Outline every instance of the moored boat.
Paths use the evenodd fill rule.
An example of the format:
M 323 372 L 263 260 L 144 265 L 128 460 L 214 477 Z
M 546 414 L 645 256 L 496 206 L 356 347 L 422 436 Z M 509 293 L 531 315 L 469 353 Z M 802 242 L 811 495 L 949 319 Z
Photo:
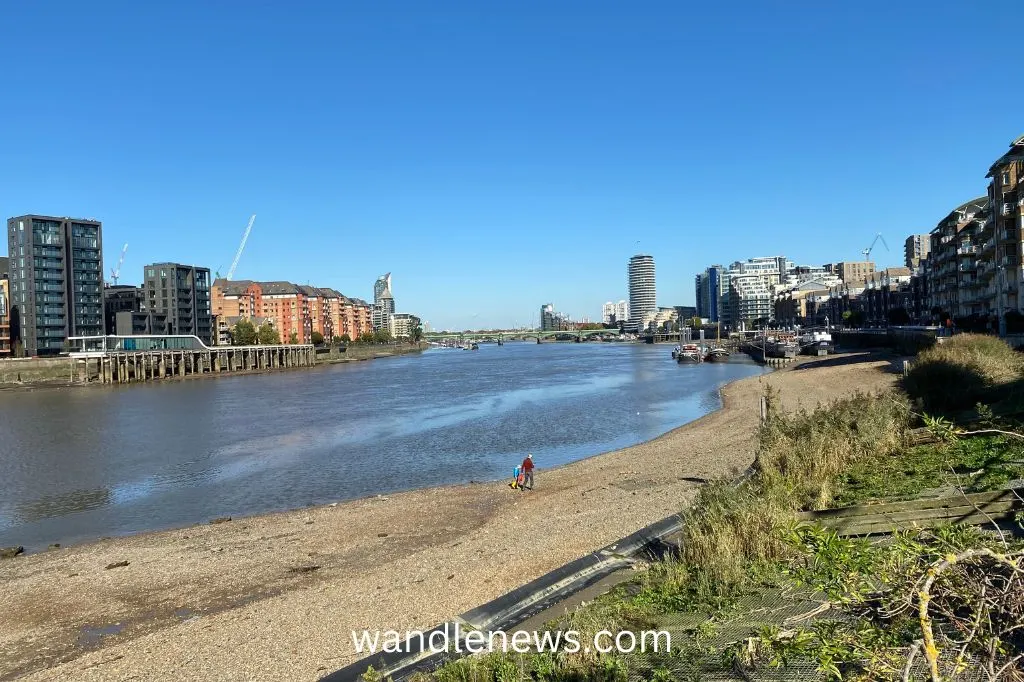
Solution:
M 699 347 L 695 344 L 687 344 L 680 346 L 679 350 L 676 354 L 676 360 L 680 363 L 698 363 L 702 361 L 703 356 Z
M 713 347 L 708 349 L 703 359 L 708 362 L 727 362 L 731 353 L 723 347 Z
M 800 352 L 807 355 L 827 355 L 835 351 L 835 347 L 830 333 L 826 331 L 813 331 L 802 335 L 799 339 Z

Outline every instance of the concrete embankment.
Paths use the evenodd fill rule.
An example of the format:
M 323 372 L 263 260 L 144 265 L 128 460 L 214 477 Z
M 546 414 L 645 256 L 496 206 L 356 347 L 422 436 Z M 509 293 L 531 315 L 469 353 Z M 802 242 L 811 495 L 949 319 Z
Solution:
M 351 631 L 427 629 L 485 604 L 682 509 L 704 480 L 736 476 L 752 463 L 761 394 L 768 383 L 777 389 L 784 409 L 809 408 L 840 395 L 891 387 L 897 376 L 890 360 L 865 353 L 810 360 L 779 372 L 734 383 L 723 389 L 723 409 L 652 441 L 554 469 L 540 461 L 535 491 L 514 491 L 503 481 L 428 489 L 320 507 L 104 541 L 0 561 L 0 678 L 24 675 L 30 680 L 183 679 L 314 680 L 357 659 Z

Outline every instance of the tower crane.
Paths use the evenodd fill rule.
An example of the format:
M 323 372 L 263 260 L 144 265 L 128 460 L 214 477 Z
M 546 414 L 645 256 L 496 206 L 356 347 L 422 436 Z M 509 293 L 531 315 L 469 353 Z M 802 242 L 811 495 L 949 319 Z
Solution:
M 128 243 L 125 243 L 120 254 L 116 267 L 111 270 L 111 280 L 116 287 L 118 281 L 121 268 L 122 267 L 126 252 L 128 248 Z
M 254 221 L 256 216 L 253 214 L 250 219 L 233 261 L 224 279 L 231 280 L 237 267 L 239 261 L 253 226 Z M 219 271 L 217 275 L 219 278 Z
M 882 235 L 879 231 L 876 235 L 870 246 L 862 251 L 866 262 L 869 258 L 871 252 L 876 244 L 880 239 L 887 252 L 889 248 Z

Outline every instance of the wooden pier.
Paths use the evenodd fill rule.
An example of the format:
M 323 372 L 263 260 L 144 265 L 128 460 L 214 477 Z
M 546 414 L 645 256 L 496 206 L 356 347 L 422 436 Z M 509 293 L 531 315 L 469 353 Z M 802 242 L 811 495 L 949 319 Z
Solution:
M 102 337 L 85 337 L 94 348 L 83 343 L 81 351 L 71 353 L 77 375 L 77 381 L 83 383 L 97 381 L 103 384 L 126 384 L 147 382 L 170 378 L 209 374 L 215 375 L 313 366 L 317 363 L 313 345 L 271 345 L 207 347 L 194 337 L 164 337 L 176 341 L 177 348 L 154 348 L 163 340 L 159 337 L 105 337 L 110 341 L 99 344 Z
M 95 377 L 103 384 L 122 384 L 146 382 L 167 378 L 206 374 L 220 374 L 310 366 L 316 364 L 312 346 L 286 346 L 264 347 L 255 346 L 206 351 L 194 351 L 190 350 L 157 352 L 151 351 L 112 353 L 104 357 L 79 359 L 79 381 L 86 382 Z

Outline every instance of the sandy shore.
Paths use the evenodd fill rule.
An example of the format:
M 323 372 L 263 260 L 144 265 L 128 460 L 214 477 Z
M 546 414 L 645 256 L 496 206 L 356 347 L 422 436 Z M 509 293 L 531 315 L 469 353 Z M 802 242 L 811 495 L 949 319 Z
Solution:
M 0 562 L 0 679 L 63 680 L 313 680 L 353 660 L 351 630 L 424 628 L 434 625 L 683 508 L 703 479 L 727 476 L 745 469 L 752 462 L 759 397 L 766 383 L 779 389 L 785 408 L 807 407 L 858 390 L 874 391 L 894 384 L 891 362 L 866 353 L 810 361 L 793 369 L 740 381 L 723 389 L 724 409 L 649 442 L 548 471 L 540 461 L 535 492 L 517 492 L 500 482 L 433 489 L 100 542 Z M 128 566 L 105 568 L 125 560 Z

